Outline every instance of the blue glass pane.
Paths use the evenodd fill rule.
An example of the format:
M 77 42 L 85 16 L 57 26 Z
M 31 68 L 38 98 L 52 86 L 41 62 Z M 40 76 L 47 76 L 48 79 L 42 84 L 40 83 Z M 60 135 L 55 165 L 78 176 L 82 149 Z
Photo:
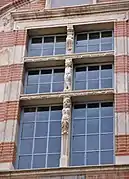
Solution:
M 99 51 L 100 49 L 99 44 L 95 44 L 97 45 L 88 45 L 88 52 L 90 52 Z
M 84 153 L 82 152 L 83 153 L 78 152 L 76 153 L 72 153 L 71 159 L 72 157 L 71 164 L 71 165 L 76 166 L 80 166 L 86 164 L 84 162 L 85 158 L 84 157 Z
M 52 92 L 56 92 L 63 91 L 64 87 L 64 82 L 59 82 L 61 83 L 53 83 L 52 86 Z
M 40 79 L 40 83 L 47 83 L 51 82 L 51 74 L 41 74 Z
M 106 70 L 101 70 L 101 78 L 112 78 L 112 69 L 104 69 Z
M 102 107 L 101 110 L 101 116 L 104 117 L 109 116 L 113 116 L 113 107 Z
M 99 119 L 94 119 L 92 120 L 87 120 L 87 132 L 88 134 L 93 133 L 99 133 Z
M 35 155 L 33 159 L 33 168 L 45 168 L 45 162 L 46 156 L 44 155 Z
M 61 138 L 59 137 L 50 137 L 49 139 L 48 152 L 49 153 L 60 153 L 61 142 Z
M 87 150 L 99 150 L 99 135 L 88 135 L 87 138 Z
M 101 88 L 112 88 L 112 79 L 101 79 Z
M 85 120 L 77 119 L 79 120 L 73 120 L 73 127 L 72 132 L 73 130 L 73 135 L 80 134 L 85 134 Z
M 41 56 L 41 49 L 39 49 L 31 48 L 29 51 L 28 56 L 32 56 L 30 57 L 35 56 Z
M 87 108 L 87 116 L 88 118 L 91 117 L 89 118 L 95 117 L 99 117 L 99 108 Z
M 72 137 L 72 151 L 84 151 L 85 149 L 85 136 L 76 136 Z
M 35 72 L 31 71 L 29 72 L 28 73 L 27 83 L 28 85 L 32 84 L 30 85 L 34 84 L 38 84 L 39 75 L 39 71 L 33 71 Z M 34 73 L 35 73 L 35 74 L 34 75 Z
M 111 117 L 107 117 L 105 118 L 101 118 L 101 133 L 112 132 L 113 132 L 113 118 Z
M 42 107 L 42 111 L 38 111 L 37 114 L 36 120 L 39 121 L 48 121 L 49 113 L 49 111 L 45 111 Z
M 79 118 L 77 119 L 84 118 L 85 118 L 86 113 L 85 115 L 86 112 L 86 108 L 80 108 L 78 109 L 74 109 L 73 112 L 73 118 Z
M 32 157 L 30 156 L 20 156 L 19 159 L 18 168 L 21 169 L 30 169 L 31 167 L 31 161 Z
M 106 51 L 114 49 L 113 48 L 113 47 L 112 43 L 109 43 L 105 44 L 101 44 L 101 51 Z
M 101 162 L 100 160 L 101 164 L 112 164 L 113 162 L 113 151 L 101 151 Z
M 48 156 L 47 167 L 59 167 L 60 155 L 50 154 Z
M 47 136 L 48 128 L 48 124 L 49 123 L 45 122 L 40 123 L 42 122 L 37 122 L 36 125 L 36 132 L 35 136 L 38 137 L 43 137 Z
M 56 70 L 55 73 L 53 75 L 53 82 L 60 82 L 64 81 L 64 72 L 62 72 Z M 64 71 L 64 69 L 60 69 L 58 70 L 63 70 Z M 56 72 L 57 71 L 57 74 Z
M 99 89 L 99 80 L 88 80 L 88 89 Z
M 30 111 L 24 112 L 24 114 L 23 118 L 24 122 L 31 121 L 35 121 L 35 111 L 34 113 L 35 109 L 31 112 L 32 111 L 28 112 Z M 30 108 L 30 110 L 31 110 L 31 109 Z
M 98 165 L 99 163 L 99 152 L 87 152 L 87 157 L 86 164 L 89 165 Z
M 31 94 L 39 92 L 38 91 L 38 85 L 30 85 L 28 86 L 27 86 L 25 90 L 26 92 L 26 94 Z
M 31 154 L 32 152 L 32 142 L 34 142 L 30 139 L 23 139 L 25 140 L 21 140 L 20 147 L 20 154 Z
M 75 76 L 75 80 L 78 81 L 82 81 L 82 80 L 86 81 L 86 69 L 84 68 L 85 71 L 76 71 Z M 75 69 L 78 70 L 78 69 L 79 68 Z M 82 68 L 82 70 L 83 70 L 83 69 Z
M 55 122 L 51 122 L 50 125 L 50 131 L 49 135 L 52 136 L 60 136 L 61 134 L 61 122 L 59 121 L 60 122 L 57 121 L 53 121 Z
M 22 125 L 22 138 L 29 137 L 33 137 L 34 127 L 34 123 L 25 123 L 23 124 Z
M 99 70 L 91 70 L 93 71 L 88 71 L 88 79 L 99 79 Z
M 47 139 L 45 138 L 41 138 L 39 139 L 35 139 L 34 152 L 34 153 L 38 154 L 36 153 L 45 153 L 46 151 L 47 143 Z
M 86 88 L 86 82 L 84 81 L 80 82 L 82 81 L 78 82 L 75 82 L 75 90 L 85 90 Z
M 63 48 L 59 47 L 55 47 L 55 55 L 64 54 L 66 53 L 66 47 L 61 47 Z
M 101 150 L 108 149 L 113 149 L 113 134 L 101 134 Z
M 60 120 L 61 122 L 62 114 L 62 110 L 53 110 L 52 112 L 51 110 L 50 116 L 50 120 L 57 120 L 55 121 Z
M 87 52 L 87 46 L 76 46 L 75 49 L 75 53 L 78 53 Z
M 42 84 L 41 86 L 40 84 L 39 93 L 45 93 L 50 92 L 51 88 L 51 84 Z

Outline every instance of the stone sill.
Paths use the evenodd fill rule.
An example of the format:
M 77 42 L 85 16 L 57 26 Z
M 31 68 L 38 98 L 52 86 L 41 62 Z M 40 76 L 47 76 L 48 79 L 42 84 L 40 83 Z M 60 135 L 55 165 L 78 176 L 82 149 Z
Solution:
M 56 168 L 36 169 L 24 170 L 20 170 L 4 171 L 0 171 L 0 177 L 3 178 L 8 177 L 11 179 L 14 177 L 17 179 L 22 176 L 22 177 L 26 177 L 39 179 L 43 178 L 44 179 L 47 177 L 55 177 L 55 179 L 57 179 L 57 177 L 66 176 L 68 176 L 64 179 L 71 179 L 69 178 L 73 179 L 72 175 L 73 176 L 78 176 L 87 177 L 88 175 L 96 178 L 96 175 L 105 175 L 107 179 L 109 177 L 116 179 L 121 179 L 125 177 L 125 172 L 129 172 L 129 165 L 104 165 L 102 166 L 90 166 L 74 167 Z M 120 175 L 122 177 L 119 177 L 119 175 Z M 115 175 L 115 176 L 113 175 L 114 173 Z M 122 175 L 119 174 L 124 174 Z M 59 177 L 58 179 L 60 179 Z
M 28 105 L 39 105 L 56 104 L 62 104 L 63 102 L 63 98 L 68 96 L 72 98 L 72 102 L 76 103 L 80 102 L 97 101 L 104 101 L 102 100 L 109 101 L 113 101 L 114 95 L 114 89 L 110 88 L 112 89 L 93 90 L 85 90 L 77 91 L 61 92 L 38 94 L 24 94 L 20 96 L 20 99 L 21 105 L 25 106 Z
M 74 63 L 74 64 L 87 63 L 109 62 L 113 62 L 114 58 L 114 51 L 109 51 L 107 52 L 101 52 L 85 53 L 80 53 L 76 54 L 74 53 L 70 55 L 60 55 L 50 56 L 46 56 L 38 57 L 40 56 L 34 57 L 24 57 L 25 66 L 28 68 L 39 67 L 57 66 L 64 65 L 65 63 L 65 59 L 72 58 Z

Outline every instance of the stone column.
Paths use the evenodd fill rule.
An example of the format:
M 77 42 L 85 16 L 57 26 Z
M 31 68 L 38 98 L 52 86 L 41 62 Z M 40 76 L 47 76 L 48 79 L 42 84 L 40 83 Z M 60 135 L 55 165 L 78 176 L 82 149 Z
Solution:
M 68 25 L 67 28 L 67 32 L 66 45 L 66 54 L 72 54 L 74 51 L 74 30 L 73 25 Z
M 64 97 L 63 102 L 62 118 L 62 132 L 61 147 L 61 152 L 60 163 L 60 167 L 67 167 L 69 164 L 69 156 L 70 140 L 70 136 L 69 138 L 70 131 L 71 115 L 71 98 L 69 96 L 65 96 L 67 97 Z

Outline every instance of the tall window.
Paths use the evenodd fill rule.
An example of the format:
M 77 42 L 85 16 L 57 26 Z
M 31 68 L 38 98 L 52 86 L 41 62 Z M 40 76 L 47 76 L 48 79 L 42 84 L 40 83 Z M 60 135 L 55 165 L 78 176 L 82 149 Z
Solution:
M 29 53 L 28 56 L 47 56 L 52 55 L 65 54 L 66 52 L 66 36 L 64 35 L 60 35 L 56 36 L 48 36 L 38 37 L 34 37 L 30 39 L 29 49 Z
M 113 38 L 113 32 L 111 31 L 103 31 L 101 32 L 97 32 L 85 33 L 77 34 L 76 36 L 75 51 L 76 53 L 87 52 L 108 51 L 113 50 L 113 43 L 114 45 Z
M 75 73 L 74 88 L 75 90 L 92 89 L 110 88 L 112 88 L 112 75 L 113 71 L 112 69 L 112 65 L 108 64 L 110 65 L 91 66 L 86 66 L 76 67 L 75 69 Z
M 62 68 L 55 68 L 53 69 L 46 69 L 36 70 L 28 71 L 25 87 L 25 93 L 29 94 L 36 93 L 41 93 L 52 92 L 56 92 L 63 91 L 64 85 L 64 69 Z
M 92 4 L 93 2 L 93 0 L 51 0 L 52 9 L 53 8 L 59 7 L 72 6 L 77 5 Z
M 51 167 L 57 167 L 59 166 L 61 135 L 61 118 L 62 106 L 50 106 L 48 107 L 27 108 L 24 109 L 21 121 L 20 128 L 20 137 L 19 146 L 18 157 L 17 168 L 22 169 L 38 168 Z
M 112 102 L 109 102 L 105 103 L 96 103 L 80 104 L 74 105 L 73 110 L 72 126 L 72 130 L 71 147 L 71 165 L 75 166 L 86 165 L 112 164 L 114 162 L 113 139 L 113 104 Z

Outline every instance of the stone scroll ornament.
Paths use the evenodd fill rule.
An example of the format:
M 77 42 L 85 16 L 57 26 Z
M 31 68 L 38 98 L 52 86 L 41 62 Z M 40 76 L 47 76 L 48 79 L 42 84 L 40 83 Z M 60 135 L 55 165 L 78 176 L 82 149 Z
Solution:
M 72 89 L 72 60 L 73 59 L 70 58 L 66 59 L 65 64 L 65 68 L 64 83 L 64 91 L 71 91 Z
M 62 118 L 62 132 L 63 136 L 64 134 L 68 134 L 69 128 L 69 123 L 71 116 L 71 101 L 70 97 L 66 97 L 66 99 L 65 97 L 63 103 Z

